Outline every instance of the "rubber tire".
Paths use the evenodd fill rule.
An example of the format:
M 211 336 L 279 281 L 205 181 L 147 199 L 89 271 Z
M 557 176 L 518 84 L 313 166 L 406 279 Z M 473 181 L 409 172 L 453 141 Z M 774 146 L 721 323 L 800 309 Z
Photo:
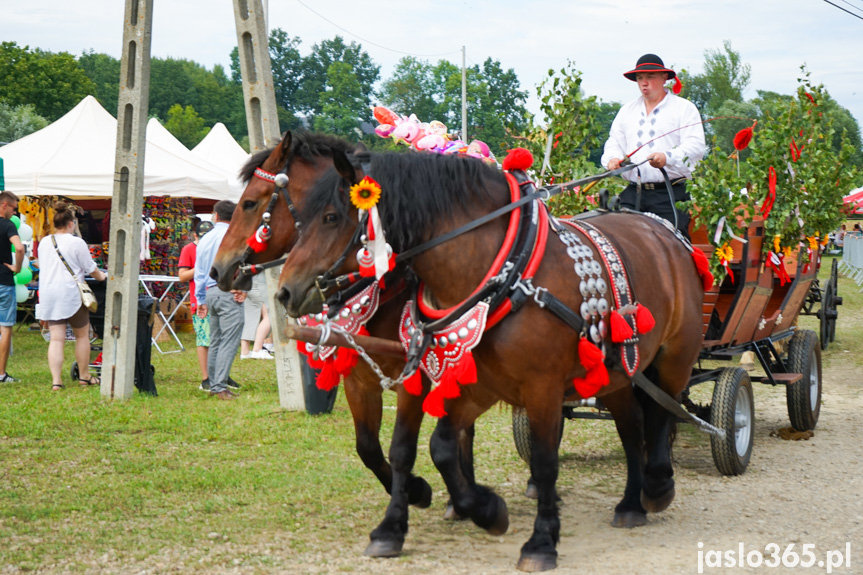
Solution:
M 793 335 L 789 344 L 789 352 L 786 364 L 789 372 L 802 374 L 803 378 L 795 384 L 786 386 L 786 395 L 789 417 L 792 427 L 798 431 L 805 431 L 812 430 L 816 427 L 820 412 L 822 393 L 822 377 L 821 354 L 818 336 L 812 330 L 799 330 Z M 811 404 L 813 391 L 815 395 L 815 406 Z
M 79 367 L 76 360 L 71 364 L 70 373 L 70 377 L 74 383 L 78 383 L 80 374 Z
M 525 408 L 513 406 L 512 411 L 512 424 L 514 441 L 518 454 L 522 460 L 530 467 L 531 449 L 531 438 L 530 423 Z M 560 436 L 558 442 L 558 446 L 562 437 L 566 419 L 561 415 Z
M 819 321 L 819 337 L 821 350 L 826 350 L 830 342 L 830 331 L 831 323 L 828 316 L 834 297 L 834 289 L 829 281 L 824 289 L 822 296 L 821 307 L 818 313 Z M 835 321 L 834 324 L 835 331 Z
M 714 386 L 710 415 L 711 424 L 726 431 L 725 439 L 711 435 L 711 451 L 716 468 L 725 476 L 739 475 L 745 472 L 751 457 L 754 439 L 754 406 L 752 385 L 748 372 L 740 367 L 723 369 Z M 738 430 L 736 426 L 738 409 L 742 410 L 743 417 L 748 417 L 748 421 Z M 738 437 L 738 431 L 746 435 Z

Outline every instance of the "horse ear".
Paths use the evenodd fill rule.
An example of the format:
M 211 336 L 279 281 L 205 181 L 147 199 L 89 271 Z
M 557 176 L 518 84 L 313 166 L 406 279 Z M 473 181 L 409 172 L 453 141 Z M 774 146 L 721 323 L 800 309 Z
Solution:
M 352 184 L 356 184 L 359 180 L 357 176 L 356 170 L 344 152 L 338 149 L 334 149 L 333 154 L 334 166 L 341 177 Z
M 292 140 L 292 134 L 290 130 L 287 130 L 284 135 L 280 145 L 281 151 L 283 157 L 288 154 L 291 148 Z
M 368 151 L 367 147 L 361 142 L 360 142 L 356 144 L 355 148 L 354 153 L 367 153 Z

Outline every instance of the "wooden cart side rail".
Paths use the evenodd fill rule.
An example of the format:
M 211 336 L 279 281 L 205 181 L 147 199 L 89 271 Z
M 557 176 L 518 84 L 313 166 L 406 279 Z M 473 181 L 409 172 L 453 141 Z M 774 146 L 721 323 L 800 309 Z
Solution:
M 405 358 L 405 351 L 400 342 L 376 337 L 357 335 L 351 336 L 356 343 L 364 349 L 367 353 L 384 355 Z M 320 328 L 288 324 L 283 332 L 287 338 L 314 344 L 320 343 L 321 335 Z M 322 345 L 329 346 L 345 347 L 355 349 L 341 333 L 331 332 Z

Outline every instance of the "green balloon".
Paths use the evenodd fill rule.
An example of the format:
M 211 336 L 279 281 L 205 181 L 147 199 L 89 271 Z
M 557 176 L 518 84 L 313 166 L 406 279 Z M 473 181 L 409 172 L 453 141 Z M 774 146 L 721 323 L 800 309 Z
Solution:
M 12 215 L 10 219 L 17 229 L 20 227 L 21 222 L 19 216 L 15 215 Z
M 17 285 L 25 285 L 32 281 L 33 275 L 32 270 L 28 267 L 22 269 L 19 273 L 15 274 L 14 278 Z

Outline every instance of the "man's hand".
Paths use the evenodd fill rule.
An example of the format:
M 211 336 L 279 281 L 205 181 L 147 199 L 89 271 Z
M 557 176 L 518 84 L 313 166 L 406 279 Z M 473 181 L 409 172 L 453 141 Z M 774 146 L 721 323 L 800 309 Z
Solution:
M 13 265 L 8 263 L 4 263 L 5 266 L 11 270 L 13 274 L 15 274 L 19 273 L 21 269 L 21 265 Z
M 666 164 L 667 159 L 665 153 L 653 153 L 647 157 L 650 165 L 655 168 L 663 168 Z
M 614 170 L 619 168 L 623 160 L 624 159 L 618 158 L 612 158 L 608 163 L 608 169 L 610 170 Z
M 203 319 L 207 317 L 208 313 L 208 308 L 206 304 L 198 304 L 196 312 L 198 316 L 198 317 Z
M 238 303 L 244 303 L 242 302 L 246 299 L 247 293 L 247 292 L 240 290 L 231 290 L 230 294 L 231 293 L 233 294 L 234 300 Z

